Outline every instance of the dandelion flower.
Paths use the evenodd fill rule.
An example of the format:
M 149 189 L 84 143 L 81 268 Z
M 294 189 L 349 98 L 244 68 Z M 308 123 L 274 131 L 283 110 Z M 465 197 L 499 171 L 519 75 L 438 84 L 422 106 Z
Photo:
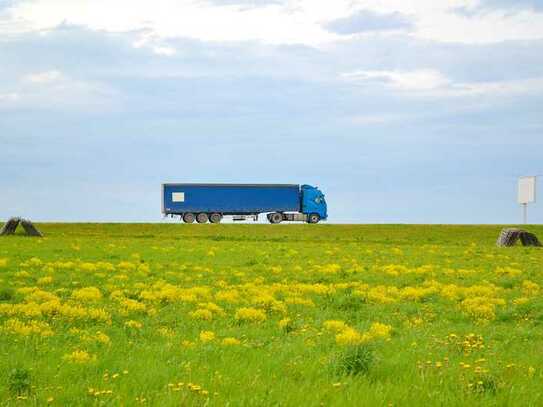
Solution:
M 265 312 L 261 310 L 253 308 L 241 308 L 236 311 L 235 318 L 236 320 L 240 321 L 257 322 L 261 322 L 267 319 Z
M 204 342 L 204 343 L 213 341 L 215 338 L 215 333 L 211 331 L 202 331 L 199 336 L 201 341 Z
M 85 364 L 95 360 L 96 358 L 97 357 L 91 355 L 87 352 L 82 350 L 76 350 L 69 354 L 64 355 L 63 359 L 68 362 L 72 363 L 81 364 Z
M 226 346 L 231 346 L 240 345 L 241 342 L 236 338 L 232 337 L 227 337 L 222 340 L 222 344 Z

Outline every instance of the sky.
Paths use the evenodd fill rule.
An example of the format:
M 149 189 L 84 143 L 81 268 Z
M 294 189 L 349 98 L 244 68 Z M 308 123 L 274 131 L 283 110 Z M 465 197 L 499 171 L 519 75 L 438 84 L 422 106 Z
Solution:
M 163 182 L 296 183 L 318 185 L 326 195 L 331 223 L 519 223 L 522 218 L 516 199 L 518 176 L 540 175 L 538 187 L 543 187 L 543 0 L 157 0 L 149 2 L 90 0 L 0 0 L 0 219 L 19 215 L 39 221 L 162 222 L 160 188 Z M 543 224 L 543 201 L 529 206 L 529 222 Z

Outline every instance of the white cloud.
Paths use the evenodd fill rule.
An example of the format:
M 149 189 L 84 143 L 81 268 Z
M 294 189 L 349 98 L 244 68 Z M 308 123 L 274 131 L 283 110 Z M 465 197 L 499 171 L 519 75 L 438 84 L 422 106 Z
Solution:
M 17 93 L 6 93 L 4 94 L 0 94 L 0 102 L 4 101 L 7 102 L 14 102 L 20 99 L 20 95 Z
M 207 0 L 206 3 L 213 4 L 218 6 L 237 7 L 243 9 L 248 9 L 262 7 L 267 7 L 273 5 L 281 4 L 285 1 L 281 0 Z
M 509 96 L 533 94 L 538 95 L 543 91 L 543 77 L 535 78 L 521 80 L 515 80 L 496 82 L 461 83 L 457 84 L 448 91 L 452 96 L 476 95 Z
M 235 41 L 258 40 L 270 43 L 316 43 L 326 41 L 331 37 L 304 9 L 296 8 L 291 9 L 288 5 L 272 4 L 266 7 L 259 7 L 247 9 L 231 6 L 219 6 L 200 1 L 191 1 L 159 0 L 155 2 L 135 2 L 127 0 L 118 0 L 114 2 L 103 0 L 36 0 L 22 3 L 13 10 L 14 17 L 22 21 L 28 21 L 34 29 L 49 29 L 63 23 L 85 26 L 94 29 L 116 32 L 147 29 L 162 37 L 179 37 L 194 38 L 207 41 Z
M 543 0 L 479 0 L 474 4 L 469 4 L 469 6 L 461 7 L 458 12 L 473 16 L 479 13 L 488 12 L 492 10 L 504 10 L 510 13 L 514 13 L 523 10 L 530 10 L 538 12 L 543 12 Z
M 400 114 L 382 113 L 384 114 L 370 115 L 364 115 L 364 114 L 352 116 L 348 118 L 348 122 L 353 124 L 366 126 L 375 125 L 381 125 L 396 124 L 399 122 L 404 122 L 412 119 L 416 116 L 413 114 Z
M 160 37 L 147 30 L 141 33 L 140 33 L 138 38 L 132 45 L 136 48 L 149 48 L 154 54 L 164 56 L 171 56 L 175 55 L 178 51 L 173 47 L 168 45 L 164 45 Z
M 341 74 L 339 78 L 352 83 L 365 86 L 377 85 L 383 86 L 408 96 L 417 97 L 445 97 L 496 96 L 511 96 L 529 94 L 537 94 L 543 91 L 543 77 L 518 80 L 466 82 L 454 81 L 435 69 L 422 69 L 420 70 L 406 71 L 366 70 L 355 71 Z
M 56 70 L 52 70 L 48 71 L 35 73 L 27 75 L 22 79 L 26 82 L 40 84 L 47 84 L 51 83 L 56 82 L 62 79 L 62 73 Z
M 168 56 L 172 56 L 176 54 L 176 52 L 175 48 L 167 46 L 158 46 L 153 48 L 153 52 L 158 55 Z
M 37 72 L 24 75 L 14 82 L 15 86 L 9 93 L 0 93 L 0 108 L 35 108 L 49 110 L 58 109 L 80 111 L 95 111 L 115 108 L 117 92 L 110 86 L 94 80 L 74 78 L 68 76 L 57 70 L 48 70 L 50 71 Z
M 449 80 L 438 71 L 430 69 L 423 69 L 411 71 L 388 71 L 384 70 L 368 71 L 356 71 L 342 74 L 341 77 L 351 81 L 365 83 L 380 83 L 393 88 L 404 91 L 425 91 L 443 88 L 449 85 Z
M 468 0 L 418 0 L 412 3 L 401 0 L 305 0 L 267 1 L 264 7 L 256 7 L 257 2 L 237 1 L 157 0 L 153 2 L 135 2 L 127 0 L 108 1 L 104 0 L 33 0 L 23 1 L 10 10 L 11 22 L 25 29 L 49 29 L 63 23 L 84 26 L 93 29 L 114 32 L 148 29 L 163 38 L 172 37 L 194 38 L 205 41 L 259 41 L 276 44 L 304 44 L 316 46 L 340 40 L 341 36 L 324 28 L 334 20 L 351 18 L 364 10 L 372 15 L 407 15 L 414 18 L 411 35 L 424 39 L 451 42 L 478 43 L 498 42 L 507 40 L 543 38 L 543 14 L 525 10 L 513 15 L 501 12 L 483 14 L 469 17 L 458 13 L 453 10 L 473 4 Z M 250 7 L 239 7 L 243 4 L 254 4 Z M 216 4 L 232 4 L 227 6 Z
M 377 13 L 367 10 L 361 10 L 347 17 L 328 22 L 325 26 L 329 31 L 342 35 L 347 35 L 371 32 L 398 31 L 410 31 L 413 27 L 413 22 L 410 17 L 397 12 L 391 13 Z

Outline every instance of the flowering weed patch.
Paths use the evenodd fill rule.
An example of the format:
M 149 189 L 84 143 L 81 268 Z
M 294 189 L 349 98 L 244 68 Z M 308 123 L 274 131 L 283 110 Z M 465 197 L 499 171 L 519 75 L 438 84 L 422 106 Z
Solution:
M 158 405 L 162 406 L 285 405 L 543 405 L 543 331 L 543 250 L 519 247 L 500 249 L 493 246 L 500 227 L 421 226 L 245 225 L 167 225 L 42 225 L 46 238 L 36 240 L 15 236 L 0 240 L 0 372 L 0 405 Z

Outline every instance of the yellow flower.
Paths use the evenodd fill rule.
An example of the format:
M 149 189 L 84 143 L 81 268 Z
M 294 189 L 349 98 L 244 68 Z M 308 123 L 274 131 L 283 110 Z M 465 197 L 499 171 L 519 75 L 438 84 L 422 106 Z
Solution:
M 217 301 L 222 301 L 230 303 L 238 303 L 240 299 L 239 298 L 239 292 L 236 290 L 226 290 L 222 291 L 218 291 L 215 297 Z
M 36 289 L 31 292 L 25 297 L 25 300 L 30 303 L 34 302 L 39 303 L 43 303 L 51 301 L 59 301 L 59 298 L 54 294 L 40 289 Z
M 387 304 L 397 302 L 398 300 L 399 291 L 397 287 L 389 287 L 381 285 L 370 288 L 367 292 L 357 292 L 356 294 L 367 300 L 368 302 L 382 304 Z
M 85 364 L 95 360 L 97 358 L 96 357 L 89 354 L 88 352 L 80 350 L 76 350 L 70 354 L 68 354 L 64 355 L 63 359 L 68 362 L 73 363 L 81 364 Z
M 326 274 L 334 274 L 338 273 L 341 269 L 341 266 L 338 264 L 326 264 L 324 265 L 319 267 L 319 271 Z
M 53 281 L 53 277 L 51 276 L 44 276 L 46 277 L 39 278 L 37 282 L 38 285 L 47 285 L 52 283 Z
M 236 338 L 231 337 L 227 337 L 222 340 L 222 344 L 228 346 L 240 345 L 241 342 Z
M 96 334 L 95 339 L 97 342 L 104 344 L 108 344 L 110 343 L 110 339 L 108 335 L 105 334 L 100 331 L 99 330 Z
M 310 299 L 303 298 L 299 297 L 289 297 L 284 300 L 288 304 L 302 305 L 305 306 L 313 307 L 315 306 L 314 302 Z
M 281 319 L 278 323 L 278 326 L 282 329 L 286 330 L 292 328 L 292 322 L 290 318 L 283 318 L 285 319 Z
M 149 265 L 145 263 L 138 264 L 137 271 L 144 274 L 148 274 L 150 271 L 150 267 Z
M 119 263 L 117 267 L 121 270 L 126 271 L 133 271 L 136 269 L 136 265 L 127 261 L 123 261 Z
M 361 334 L 355 329 L 347 326 L 344 330 L 337 334 L 335 338 L 337 343 L 341 345 L 355 345 L 366 342 L 372 338 L 367 334 Z
M 323 323 L 324 328 L 328 330 L 328 331 L 335 332 L 337 333 L 342 331 L 347 328 L 347 326 L 344 321 L 338 320 L 328 320 Z
M 213 341 L 215 338 L 215 333 L 211 331 L 202 331 L 199 336 L 200 340 L 200 341 L 204 342 L 204 343 Z
M 120 301 L 120 305 L 128 312 L 144 312 L 146 309 L 146 305 L 136 300 L 130 299 L 123 299 Z
M 44 337 L 48 336 L 52 336 L 54 334 L 50 326 L 46 322 L 31 320 L 26 323 L 17 319 L 13 318 L 7 320 L 1 328 L 7 332 L 24 336 L 35 335 L 39 335 Z
M 210 310 L 206 309 L 198 309 L 194 311 L 189 313 L 189 314 L 192 319 L 209 321 L 213 319 L 213 314 Z
M 529 298 L 525 297 L 520 297 L 515 299 L 514 298 L 513 303 L 516 305 L 522 305 L 527 304 L 530 300 Z
M 97 269 L 96 265 L 92 263 L 81 263 L 79 266 L 80 270 L 85 272 L 92 273 L 96 271 Z
M 25 270 L 15 273 L 15 277 L 18 278 L 23 279 L 31 276 L 31 274 Z
M 160 327 L 158 330 L 158 332 L 161 336 L 166 337 L 174 337 L 175 335 L 175 331 L 172 329 L 168 327 Z
M 507 267 L 497 267 L 495 271 L 498 275 L 502 276 L 513 277 L 517 276 L 521 274 L 521 270 L 505 266 Z
M 86 287 L 76 290 L 75 289 L 72 293 L 72 298 L 73 298 L 80 301 L 96 301 L 101 299 L 102 295 L 99 289 L 95 287 Z
M 140 329 L 144 326 L 143 325 L 141 322 L 133 320 L 128 320 L 130 321 L 125 322 L 125 326 L 129 328 Z
M 384 324 L 377 322 L 376 322 L 372 324 L 370 328 L 369 333 L 373 338 L 389 338 L 392 330 L 392 326 Z
M 235 319 L 239 321 L 260 322 L 265 321 L 267 318 L 266 314 L 261 310 L 253 308 L 241 308 L 236 311 Z
M 483 320 L 492 320 L 496 317 L 495 313 L 496 305 L 502 305 L 504 301 L 501 299 L 492 298 L 488 297 L 478 297 L 465 298 L 460 304 L 460 306 L 466 314 L 476 319 Z
M 536 283 L 529 280 L 524 280 L 522 284 L 522 289 L 524 294 L 528 296 L 532 296 L 538 294 L 540 290 L 540 286 Z
M 223 308 L 216 304 L 212 302 L 208 302 L 206 303 L 202 303 L 198 304 L 201 309 L 205 309 L 208 310 L 213 313 L 219 315 L 223 315 L 225 314 Z

